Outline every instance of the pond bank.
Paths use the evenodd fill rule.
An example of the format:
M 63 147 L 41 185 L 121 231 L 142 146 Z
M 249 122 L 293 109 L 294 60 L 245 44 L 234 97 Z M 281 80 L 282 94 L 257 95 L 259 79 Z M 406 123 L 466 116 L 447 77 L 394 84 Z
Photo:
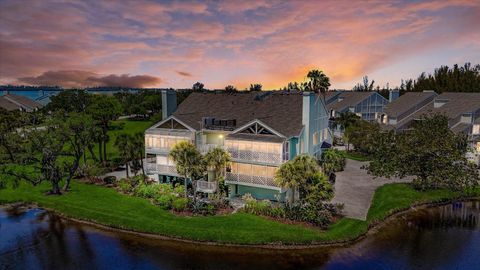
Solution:
M 459 194 L 443 190 L 424 192 L 415 191 L 410 186 L 402 184 L 387 185 L 378 189 L 374 197 L 367 221 L 362 221 L 345 218 L 334 224 L 326 231 L 308 228 L 297 225 L 287 225 L 256 216 L 240 213 L 224 216 L 192 217 L 179 217 L 152 205 L 146 200 L 123 195 L 106 188 L 76 183 L 72 187 L 72 191 L 66 195 L 58 196 L 43 196 L 41 188 L 24 187 L 18 190 L 0 190 L 0 201 L 4 203 L 18 202 L 33 203 L 39 206 L 62 214 L 62 216 L 111 228 L 129 231 L 147 236 L 153 235 L 159 239 L 173 239 L 181 241 L 214 245 L 247 246 L 265 248 L 294 249 L 333 245 L 341 245 L 358 238 L 367 233 L 369 227 L 400 209 L 405 209 L 418 203 L 428 203 L 459 199 Z
M 37 208 L 0 208 L 0 234 L 2 238 L 0 245 L 0 264 L 6 268 L 33 269 L 104 269 L 108 268 L 123 269 L 306 269 L 443 269 L 471 269 L 480 264 L 480 245 L 480 201 L 449 204 L 436 207 L 420 207 L 391 219 L 376 233 L 369 232 L 367 237 L 347 247 L 321 247 L 305 249 L 264 249 L 247 246 L 233 247 L 201 245 L 168 240 L 162 240 L 102 229 L 64 219 L 51 212 Z

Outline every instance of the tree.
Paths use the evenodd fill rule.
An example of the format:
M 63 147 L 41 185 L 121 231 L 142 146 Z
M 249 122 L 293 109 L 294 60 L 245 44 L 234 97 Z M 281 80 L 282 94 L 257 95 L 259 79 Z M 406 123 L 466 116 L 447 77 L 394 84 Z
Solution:
M 332 127 L 334 129 L 338 127 L 344 131 L 344 140 L 347 144 L 347 151 L 349 150 L 350 138 L 350 134 L 353 130 L 349 127 L 356 125 L 355 124 L 362 119 L 359 116 L 354 113 L 350 112 L 344 112 L 334 119 Z
M 206 153 L 204 157 L 206 164 L 214 173 L 214 181 L 218 180 L 219 177 L 225 168 L 225 167 L 229 165 L 231 161 L 231 157 L 229 153 L 223 149 L 219 147 L 218 147 L 211 149 Z
M 275 174 L 275 181 L 278 185 L 282 187 L 291 189 L 291 196 L 289 200 L 292 204 L 295 198 L 295 193 L 298 188 L 301 196 L 306 194 L 308 188 L 307 184 L 316 174 L 320 172 L 320 168 L 317 163 L 315 159 L 310 156 L 306 155 L 298 155 L 293 159 L 287 162 L 282 164 L 277 170 Z
M 344 155 L 337 149 L 331 148 L 326 150 L 322 153 L 322 157 L 320 161 L 320 164 L 324 173 L 328 176 L 330 176 L 336 172 L 342 171 L 344 169 L 346 161 Z
M 8 161 L 12 163 L 16 161 L 16 154 L 20 146 L 20 142 L 21 138 L 16 130 L 24 125 L 22 114 L 20 111 L 7 111 L 0 107 L 0 150 L 6 154 Z M 3 158 L 3 155 L 0 156 L 0 162 Z
M 62 119 L 56 124 L 68 132 L 69 136 L 66 136 L 66 155 L 73 158 L 72 164 L 70 167 L 63 189 L 66 192 L 69 188 L 70 182 L 75 173 L 76 173 L 80 163 L 80 160 L 83 156 L 86 163 L 86 158 L 85 153 L 87 149 L 91 149 L 94 145 L 95 137 L 94 133 L 96 129 L 95 128 L 94 122 L 90 115 L 83 113 L 71 113 L 67 119 Z
M 112 120 L 117 119 L 121 112 L 121 106 L 117 99 L 111 96 L 103 95 L 99 95 L 92 98 L 92 102 L 88 108 L 87 107 L 87 112 L 91 115 L 94 120 L 96 125 L 99 127 L 100 131 L 97 137 L 97 140 L 99 144 L 99 157 L 105 166 L 107 159 L 107 143 L 109 139 L 108 132 Z
M 130 144 L 132 145 L 131 150 L 132 148 L 132 156 L 135 158 L 133 159 L 139 161 L 140 169 L 142 170 L 142 174 L 145 176 L 144 162 L 143 160 L 145 156 L 144 149 L 145 151 L 145 144 L 144 133 L 142 132 L 138 132 L 131 136 L 131 140 Z
M 237 92 L 237 88 L 235 86 L 231 85 L 227 85 L 225 88 L 225 93 L 235 93 Z
M 185 197 L 189 196 L 188 195 L 187 187 L 189 177 L 192 181 L 194 189 L 194 199 L 195 197 L 195 183 L 194 176 L 203 174 L 205 170 L 204 165 L 201 154 L 191 142 L 186 141 L 182 141 L 174 145 L 170 151 L 169 155 L 176 164 L 176 169 L 178 173 L 184 177 L 185 193 Z
M 465 155 L 468 149 L 466 136 L 455 134 L 448 126 L 448 118 L 443 115 L 426 116 L 414 124 L 411 130 L 396 134 L 392 131 L 380 134 L 376 140 L 376 146 L 372 155 L 372 160 L 367 168 L 372 175 L 389 177 L 394 176 L 402 178 L 406 176 L 415 176 L 414 184 L 418 189 L 447 188 L 458 190 L 465 190 L 479 185 L 479 172 L 468 161 Z
M 46 111 L 59 111 L 61 110 L 67 112 L 85 112 L 92 100 L 92 95 L 85 90 L 77 89 L 73 89 L 71 90 L 63 90 L 58 94 L 51 97 L 49 102 L 46 107 Z
M 380 127 L 377 123 L 373 123 L 363 120 L 359 120 L 353 124 L 348 126 L 344 132 L 344 136 L 347 141 L 347 150 L 349 150 L 349 143 L 353 144 L 355 147 L 355 151 L 363 154 L 368 156 L 372 154 L 376 146 L 376 141 L 378 136 L 380 132 Z
M 129 135 L 125 133 L 121 133 L 123 134 L 118 134 L 116 138 L 114 143 L 115 147 L 119 150 L 119 155 L 122 161 L 126 168 L 126 177 L 129 178 L 129 163 L 132 159 L 131 151 L 131 147 Z
M 364 76 L 363 79 L 363 84 L 358 83 L 356 86 L 354 86 L 352 90 L 355 91 L 373 91 L 374 87 L 374 85 L 375 81 L 373 79 L 370 83 L 368 76 Z
M 262 85 L 257 83 L 253 84 L 250 84 L 249 91 L 253 92 L 256 91 L 262 91 Z
M 61 195 L 59 184 L 66 172 L 70 170 L 71 165 L 67 159 L 61 159 L 60 157 L 65 156 L 64 150 L 66 142 L 70 133 L 54 125 L 45 125 L 42 129 L 32 128 L 29 132 L 25 133 L 25 139 L 23 143 L 21 156 L 22 164 L 3 164 L 0 167 L 0 174 L 5 177 L 0 177 L 0 181 L 6 181 L 6 179 L 10 179 L 16 184 L 19 180 L 23 180 L 32 184 L 37 185 L 42 182 L 46 181 L 50 183 L 52 187 L 48 194 Z
M 200 82 L 195 82 L 197 83 L 193 84 L 192 89 L 194 92 L 200 92 L 204 90 L 204 84 Z
M 305 90 L 310 91 L 312 91 L 316 93 L 321 93 L 324 95 L 331 85 L 329 81 L 329 78 L 323 71 L 319 70 L 310 70 L 307 75 L 308 81 L 304 84 Z

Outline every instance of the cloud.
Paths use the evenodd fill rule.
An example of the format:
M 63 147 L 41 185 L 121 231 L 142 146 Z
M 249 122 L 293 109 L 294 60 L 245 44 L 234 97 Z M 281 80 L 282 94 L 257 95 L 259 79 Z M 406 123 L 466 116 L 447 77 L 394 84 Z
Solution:
M 242 88 L 253 82 L 261 82 L 265 88 L 276 88 L 294 80 L 303 80 L 307 69 L 321 68 L 331 77 L 333 86 L 352 85 L 363 76 L 432 51 L 441 50 L 446 64 L 451 55 L 478 60 L 478 26 L 480 22 L 480 2 L 470 0 L 432 1 L 360 1 L 353 4 L 349 1 L 278 1 L 272 0 L 244 1 L 163 1 L 143 0 L 122 2 L 110 1 L 26 1 L 2 0 L 0 6 L 0 83 L 61 84 L 65 86 L 126 84 L 139 85 L 159 85 L 170 87 L 189 87 L 191 74 L 211 88 L 221 88 L 228 84 L 234 84 Z M 113 74 L 162 74 L 162 80 L 153 78 Z M 440 59 L 431 59 L 431 63 L 438 63 Z
M 132 76 L 127 74 L 119 75 L 111 74 L 106 76 L 102 76 L 93 72 L 78 70 L 61 70 L 59 71 L 48 71 L 38 76 L 17 78 L 19 82 L 33 85 L 48 86 L 63 86 L 69 88 L 94 86 L 117 87 L 125 87 L 138 88 L 150 86 L 156 86 L 162 82 L 161 78 L 147 75 L 136 75 Z
M 176 73 L 182 76 L 187 77 L 191 77 L 194 76 L 190 73 L 182 71 L 175 71 Z

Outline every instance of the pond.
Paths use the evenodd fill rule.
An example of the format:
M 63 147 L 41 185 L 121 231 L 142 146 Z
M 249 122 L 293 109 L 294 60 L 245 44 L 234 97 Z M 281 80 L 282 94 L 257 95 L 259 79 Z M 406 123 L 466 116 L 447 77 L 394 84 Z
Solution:
M 63 219 L 52 213 L 39 208 L 9 207 L 0 208 L 0 269 L 289 269 L 480 269 L 480 201 L 456 203 L 434 208 L 419 209 L 389 221 L 375 233 L 348 247 L 329 248 L 325 247 L 305 250 L 269 250 L 252 248 L 220 247 L 145 238 L 126 233 L 107 231 L 83 224 Z

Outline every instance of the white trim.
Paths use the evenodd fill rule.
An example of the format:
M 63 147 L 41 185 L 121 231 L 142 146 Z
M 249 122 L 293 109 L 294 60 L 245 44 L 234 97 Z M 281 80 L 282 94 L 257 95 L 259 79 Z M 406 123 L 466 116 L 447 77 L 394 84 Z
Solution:
M 282 138 L 286 138 L 287 137 L 267 125 L 261 121 L 257 119 L 254 119 L 246 124 L 234 130 L 233 130 L 231 134 L 235 134 L 240 132 L 252 125 L 256 123 L 262 126 L 269 131 L 274 134 Z
M 171 115 L 165 119 L 155 124 L 151 127 L 146 130 L 155 129 L 159 128 L 157 127 L 167 122 L 168 121 L 172 120 L 172 119 L 176 121 L 185 127 L 189 130 L 193 132 L 195 132 L 197 131 L 177 118 L 175 116 Z M 164 129 L 167 130 L 173 130 L 171 129 Z

